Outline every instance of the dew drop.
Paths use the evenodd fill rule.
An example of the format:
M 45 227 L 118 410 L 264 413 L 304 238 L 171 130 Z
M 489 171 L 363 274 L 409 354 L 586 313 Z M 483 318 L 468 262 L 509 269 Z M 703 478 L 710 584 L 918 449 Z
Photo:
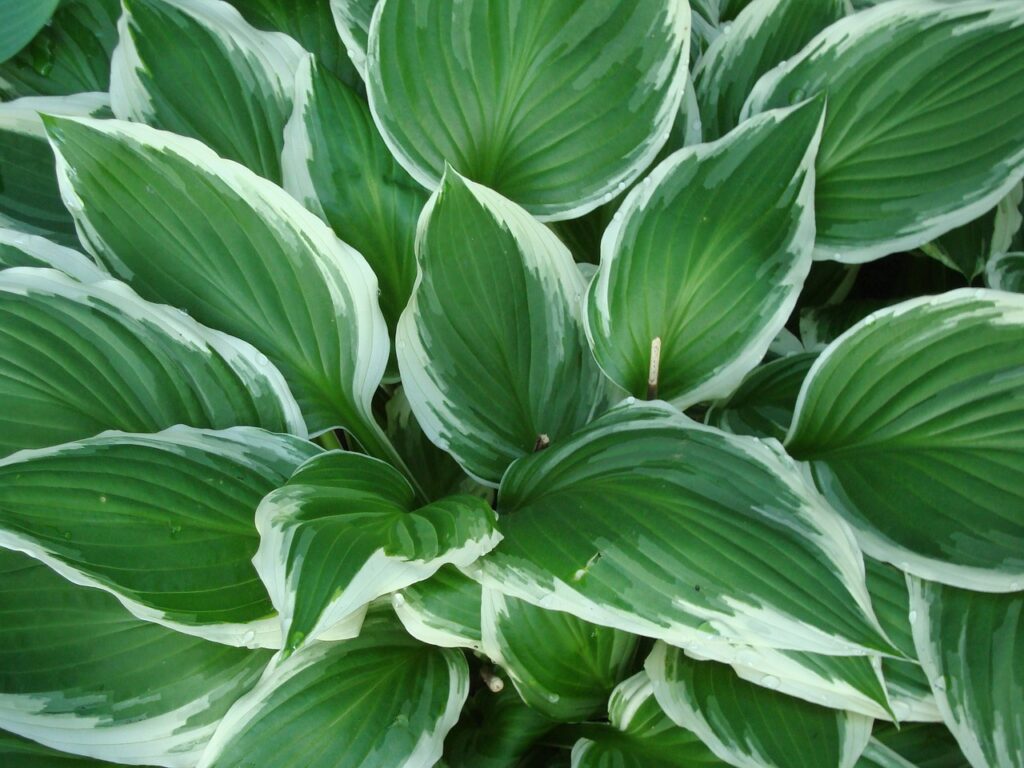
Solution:
M 173 539 L 182 531 L 182 525 L 172 524 L 170 527 L 170 534 Z
M 781 683 L 780 679 L 778 677 L 771 675 L 766 675 L 761 680 L 761 685 L 769 689 L 774 690 L 778 689 Z
M 248 648 L 254 648 L 256 644 L 256 638 L 254 630 L 250 630 L 245 632 L 241 639 L 244 646 Z
M 908 620 L 912 623 L 916 621 L 917 619 L 917 611 L 913 610 L 911 610 L 908 615 Z
M 396 605 L 404 605 L 406 601 L 404 596 L 400 593 L 393 594 L 393 603 Z
M 747 666 L 751 666 L 756 664 L 757 656 L 752 650 L 742 650 L 737 655 L 737 663 Z
M 99 495 L 99 502 L 102 503 L 107 503 L 107 496 L 103 495 Z
M 577 582 L 583 579 L 587 573 L 586 570 L 581 568 L 576 571 L 573 576 L 573 581 Z
M 626 405 L 631 405 L 635 404 L 636 400 L 634 396 L 629 396 L 624 401 Z
M 553 704 L 559 702 L 560 698 L 559 694 L 553 693 L 547 693 L 545 697 L 549 702 Z
M 260 353 L 257 357 L 257 363 L 262 366 L 268 365 L 268 358 L 264 354 Z

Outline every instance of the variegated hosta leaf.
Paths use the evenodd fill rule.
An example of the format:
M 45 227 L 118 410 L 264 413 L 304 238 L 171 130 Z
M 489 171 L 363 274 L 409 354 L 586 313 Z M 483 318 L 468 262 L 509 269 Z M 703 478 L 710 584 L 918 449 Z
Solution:
M 818 353 L 856 324 L 872 313 L 891 305 L 891 301 L 872 299 L 865 300 L 852 300 L 830 305 L 804 308 L 799 312 L 799 327 L 800 337 L 805 349 Z
M 88 93 L 65 97 L 27 97 L 0 105 L 0 225 L 34 234 L 47 236 L 65 245 L 77 246 L 74 222 L 62 200 L 54 169 L 54 154 L 48 143 L 45 128 L 38 113 L 91 116 L 107 111 L 109 102 L 106 94 Z
M 200 761 L 199 768 L 248 768 L 253 762 L 277 768 L 334 768 L 341 765 L 363 768 L 411 768 L 434 765 L 441 754 L 443 740 L 456 721 L 468 692 L 468 669 L 462 652 L 424 645 L 406 635 L 392 615 L 371 612 L 358 638 L 341 642 L 313 643 L 268 669 L 260 683 L 229 710 Z
M 574 722 L 602 713 L 611 692 L 624 677 L 633 658 L 638 638 L 620 630 L 594 625 L 567 613 L 544 609 L 492 589 L 484 589 L 481 622 L 484 654 L 505 669 L 525 703 L 554 720 Z
M 43 237 L 23 233 L 14 229 L 0 228 L 0 269 L 15 267 L 35 267 L 55 269 L 83 283 L 90 283 L 109 279 L 109 276 L 87 257 L 75 250 L 57 244 Z
M 731 131 L 738 123 L 744 103 L 758 79 L 766 72 L 796 53 L 817 34 L 845 15 L 844 0 L 757 0 L 748 5 L 709 47 L 694 73 L 705 136 L 709 140 L 716 139 Z
M 328 0 L 292 0 L 285 4 L 277 0 L 228 0 L 250 24 L 260 29 L 285 33 L 302 45 L 305 50 L 314 54 L 321 65 L 351 87 L 362 87 L 362 79 L 346 52 L 344 43 L 339 36 Z
M 482 600 L 482 587 L 453 566 L 445 565 L 429 578 L 415 583 L 396 593 L 391 598 L 394 611 L 410 634 L 423 642 L 443 647 L 463 647 L 483 651 L 481 624 Z
M 575 744 L 572 751 L 572 768 L 722 768 L 726 766 L 694 733 L 673 723 L 655 700 L 652 683 L 647 673 L 642 671 L 621 683 L 612 693 L 608 703 L 609 724 L 588 728 L 586 735 Z
M 987 262 L 985 272 L 985 280 L 987 285 L 992 288 L 1019 293 L 1024 293 L 1024 252 L 1010 252 L 996 256 Z
M 23 553 L 0 549 L 0 670 L 0 726 L 56 749 L 122 763 L 183 767 L 193 765 L 229 706 L 256 683 L 271 654 L 234 648 L 185 635 L 133 617 L 113 597 L 103 591 L 74 584 Z M 0 763 L 11 766 L 50 766 L 50 762 L 32 762 L 22 756 L 6 763 L 0 745 Z
M 291 113 L 295 69 L 306 54 L 294 40 L 282 33 L 261 31 L 249 25 L 235 9 L 221 0 L 124 0 L 125 12 L 119 23 L 120 41 L 112 59 L 111 102 L 117 118 L 137 121 L 201 140 L 221 156 L 240 162 L 262 176 L 280 183 L 284 127 Z
M 667 158 L 628 196 L 602 239 L 601 267 L 588 292 L 586 314 L 587 333 L 599 364 L 614 382 L 638 397 L 657 395 L 680 406 L 729 394 L 762 357 L 790 314 L 810 265 L 814 238 L 813 165 L 824 102 L 817 100 L 796 108 L 757 116 L 720 141 L 685 149 Z
M 897 753 L 872 737 L 868 743 L 855 765 L 858 768 L 917 768 L 914 764 L 909 762 Z
M 429 195 L 396 162 L 378 133 L 365 101 L 310 58 L 301 64 L 296 79 L 295 110 L 285 132 L 285 147 L 282 161 L 285 188 L 332 227 L 336 234 L 364 254 L 380 283 L 380 305 L 392 333 L 412 291 L 417 272 L 414 245 L 417 219 Z
M 910 582 L 911 598 L 911 619 L 915 645 L 943 717 L 971 765 L 977 768 L 1024 765 L 1024 709 L 1021 705 L 1024 677 L 1024 592 L 997 595 L 974 592 L 912 578 Z
M 615 196 L 647 167 L 667 139 L 686 84 L 690 12 L 682 0 L 571 0 L 533 0 L 527 3 L 381 0 L 374 14 L 368 45 L 368 92 L 377 122 L 396 157 L 418 182 L 433 190 L 448 163 L 465 176 L 491 187 L 543 219 L 563 219 L 579 216 Z
M 384 371 L 388 352 L 387 330 L 376 301 L 376 278 L 358 253 L 338 240 L 327 226 L 278 187 L 234 163 L 220 158 L 199 142 L 144 126 L 120 121 L 52 120 L 48 128 L 58 152 L 62 190 L 90 253 L 148 299 L 181 307 L 201 322 L 252 343 L 282 371 L 301 407 L 311 433 L 343 425 L 371 452 L 384 453 L 382 433 L 370 414 L 370 401 Z
M 911 764 L 912 768 L 968 768 L 969 765 L 949 730 L 943 724 L 907 723 L 897 727 L 893 725 L 884 725 L 876 727 L 872 741 L 896 753 Z M 896 768 L 904 768 L 898 764 Z
M 304 437 L 306 433 L 299 409 L 280 374 L 248 344 L 202 326 L 178 310 L 144 301 L 126 285 L 112 279 L 83 284 L 53 270 L 23 268 L 0 271 L 0 398 L 6 405 L 0 416 L 0 457 L 22 449 L 43 447 L 90 437 L 109 429 L 146 433 L 180 424 L 218 429 L 239 425 L 251 425 Z
M 398 471 L 381 461 L 356 453 L 331 452 L 317 457 L 300 467 L 286 484 L 266 495 L 255 514 L 261 540 L 254 562 L 281 617 L 285 650 L 290 652 L 358 613 L 372 600 L 427 578 L 447 563 L 465 567 L 494 547 L 500 538 L 495 529 L 495 513 L 481 497 L 452 496 L 417 509 L 414 489 Z
M 941 234 L 974 219 L 996 204 L 1024 175 L 1024 57 L 1018 55 L 1024 43 L 1024 6 L 1016 0 L 896 0 L 850 16 L 828 27 L 793 58 L 766 74 L 757 84 L 743 111 L 748 114 L 793 103 L 819 92 L 827 92 L 828 108 L 816 169 L 817 257 L 850 262 L 863 262 L 922 245 Z
M 564 442 L 514 464 L 504 478 L 499 497 L 501 544 L 481 562 L 479 577 L 487 585 L 547 608 L 567 611 L 589 621 L 685 645 L 711 657 L 732 661 L 736 651 L 725 641 L 838 655 L 890 649 L 871 613 L 861 558 L 849 531 L 775 444 L 728 435 L 693 422 L 663 403 L 620 406 Z
M 330 0 L 330 7 L 340 39 L 344 42 L 349 59 L 361 77 L 366 80 L 366 62 L 369 32 L 371 21 L 378 0 Z
M 397 332 L 397 353 L 406 396 L 427 437 L 454 456 L 471 475 L 495 486 L 510 463 L 541 445 L 566 438 L 591 419 L 604 400 L 605 384 L 586 344 L 579 314 L 579 299 L 586 286 L 570 255 L 555 235 L 514 203 L 450 170 L 423 212 L 416 244 L 420 273 L 412 299 L 401 318 Z
M 2 24 L 0 34 L 0 62 L 7 60 L 29 43 L 36 34 L 50 18 L 56 9 L 59 0 L 33 0 L 29 3 L 22 0 L 1 0 L 0 5 L 0 20 Z
M 719 758 L 738 768 L 853 768 L 871 735 L 872 718 L 846 711 L 821 707 L 739 679 L 729 667 L 715 662 L 699 662 L 687 657 L 682 650 L 658 642 L 646 664 L 658 702 L 672 721 L 696 733 Z
M 61 96 L 89 92 L 106 92 L 109 88 L 111 54 L 117 42 L 116 25 L 121 9 L 119 0 L 63 0 L 50 21 L 21 52 L 11 59 L 0 64 L 0 95 L 12 99 L 21 96 Z M 17 4 L 28 6 L 36 4 L 12 1 Z
M 262 496 L 283 483 L 297 466 L 320 450 L 310 442 L 243 426 L 217 432 L 178 426 L 150 436 L 115 432 L 51 448 L 18 452 L 0 461 L 0 547 L 25 551 L 77 583 L 109 591 L 136 616 L 194 635 L 233 645 L 279 647 L 280 634 L 271 603 L 251 563 L 259 541 L 252 517 Z
M 117 764 L 83 757 L 53 749 L 4 731 L 0 730 L 0 764 L 14 768 L 116 768 Z
M 512 686 L 508 686 L 496 694 L 484 687 L 468 701 L 461 714 L 458 723 L 445 741 L 444 765 L 450 768 L 526 768 L 520 761 L 537 740 L 558 725 L 526 705 Z
M 822 492 L 853 526 L 864 553 L 922 577 L 984 591 L 1014 591 L 1024 587 L 1024 397 L 1024 296 L 996 291 L 967 289 L 911 300 L 874 313 L 833 342 L 816 361 L 802 389 L 786 445 L 791 455 L 807 463 Z
M 815 353 L 797 353 L 782 357 L 757 367 L 747 375 L 730 397 L 714 405 L 707 415 L 706 423 L 734 434 L 784 439 L 791 423 L 793 412 L 802 383 L 817 356 Z

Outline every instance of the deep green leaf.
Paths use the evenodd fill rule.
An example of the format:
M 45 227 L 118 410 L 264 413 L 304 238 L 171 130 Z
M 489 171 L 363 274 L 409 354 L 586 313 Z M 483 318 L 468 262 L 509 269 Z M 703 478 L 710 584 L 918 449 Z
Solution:
M 874 740 L 895 752 L 907 760 L 916 768 L 968 768 L 968 764 L 949 730 L 942 724 L 909 723 L 897 728 L 891 724 L 875 728 Z
M 1024 293 L 1024 252 L 1009 252 L 994 257 L 987 263 L 985 271 L 985 279 L 988 286 L 992 288 L 1019 293 Z
M 496 694 L 484 688 L 468 701 L 460 716 L 459 721 L 445 742 L 444 764 L 451 768 L 524 768 L 520 760 L 530 749 L 535 742 L 558 724 L 525 705 L 513 687 L 507 687 Z
M 443 647 L 463 647 L 482 651 L 481 613 L 482 609 L 482 589 L 479 584 L 463 574 L 453 566 L 445 565 L 429 578 L 411 585 L 391 596 L 394 610 L 408 632 L 423 642 Z
M 59 0 L 1 0 L 0 5 L 0 62 L 6 61 L 24 47 L 48 21 L 56 9 Z

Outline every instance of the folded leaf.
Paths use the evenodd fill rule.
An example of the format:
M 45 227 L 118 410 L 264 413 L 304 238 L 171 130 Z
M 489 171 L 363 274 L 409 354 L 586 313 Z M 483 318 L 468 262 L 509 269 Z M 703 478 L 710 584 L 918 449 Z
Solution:
M 591 624 L 567 613 L 547 610 L 490 589 L 484 589 L 481 622 L 484 653 L 506 671 L 525 702 L 538 711 L 553 719 L 567 722 L 582 721 L 603 712 L 608 697 L 626 674 L 635 653 L 638 637 L 621 631 Z
M 793 109 L 767 113 L 751 120 L 720 141 L 684 149 L 665 160 L 628 195 L 602 239 L 601 267 L 587 294 L 587 334 L 601 368 L 617 384 L 638 397 L 659 396 L 681 406 L 729 394 L 762 357 L 791 312 L 810 267 L 814 236 L 813 165 L 824 104 L 819 99 Z
M 468 669 L 462 653 L 421 644 L 407 636 L 392 616 L 378 614 L 368 617 L 359 638 L 335 643 L 313 643 L 270 669 L 256 687 L 229 710 L 200 761 L 199 768 L 240 768 L 251 766 L 255 755 L 261 764 L 284 768 L 333 768 L 340 764 L 370 768 L 432 766 L 440 757 L 444 738 L 455 723 L 468 692 Z
M 3 23 L 0 35 L 0 62 L 7 60 L 15 54 L 29 42 L 50 18 L 57 6 L 59 0 L 33 0 L 29 3 L 22 0 L 4 0 L 0 5 L 0 19 Z
M 743 106 L 754 85 L 764 73 L 797 53 L 816 35 L 831 24 L 843 17 L 845 9 L 843 0 L 755 0 L 735 17 L 735 21 L 725 26 L 701 59 L 694 74 L 705 137 L 716 140 L 737 126 Z
M 624 681 L 612 692 L 608 705 L 609 725 L 588 728 L 586 735 L 573 746 L 571 768 L 692 768 L 706 766 L 713 768 L 725 766 L 692 731 L 679 727 L 669 719 L 655 700 L 652 683 L 647 673 L 642 671 Z
M 381 452 L 382 436 L 370 413 L 370 402 L 386 364 L 388 346 L 385 323 L 376 302 L 376 279 L 359 254 L 339 241 L 324 224 L 281 189 L 232 162 L 221 159 L 197 141 L 123 121 L 50 120 L 49 131 L 59 155 L 62 191 L 82 230 L 85 245 L 95 257 L 148 299 L 181 307 L 199 321 L 252 343 L 280 369 L 300 404 L 310 431 L 316 434 L 338 425 L 351 430 L 367 450 Z
M 1024 584 L 1024 453 L 1024 400 L 1018 395 L 1024 382 L 1024 296 L 994 291 L 965 289 L 908 301 L 870 315 L 833 342 L 818 358 L 803 386 L 787 442 L 789 454 L 808 463 L 810 471 L 828 500 L 854 527 L 861 547 L 869 555 L 924 578 L 986 591 L 1014 591 Z
M 367 86 L 376 120 L 397 159 L 419 183 L 435 189 L 448 163 L 466 177 L 492 188 L 541 218 L 564 219 L 581 215 L 617 195 L 645 169 L 667 139 L 686 85 L 690 14 L 688 5 L 678 0 L 654 0 L 640 4 L 627 0 L 536 1 L 526 4 L 463 3 L 447 0 L 414 3 L 384 0 L 377 5 L 368 42 Z
M 568 251 L 551 231 L 530 217 L 523 209 L 490 190 L 449 171 L 424 210 L 417 241 L 420 275 L 412 298 L 397 326 L 397 353 L 406 396 L 427 437 L 454 456 L 471 476 L 495 486 L 510 463 L 544 444 L 566 438 L 589 421 L 605 399 L 605 383 L 587 347 L 579 314 L 579 299 L 586 286 Z
M 121 763 L 187 767 L 193 765 L 229 706 L 256 683 L 271 654 L 240 649 L 201 640 L 133 617 L 107 592 L 74 584 L 25 554 L 0 549 L 0 670 L 0 727 L 59 750 Z M 27 762 L 28 757 L 4 758 L 4 744 L 0 740 L 0 761 L 9 766 L 64 765 L 43 761 L 48 752 L 39 749 L 39 762 Z
M 418 509 L 413 488 L 398 471 L 381 461 L 356 453 L 331 452 L 317 457 L 298 469 L 286 484 L 266 496 L 255 513 L 261 540 L 254 562 L 281 617 L 285 650 L 291 652 L 362 610 L 372 600 L 431 576 L 444 564 L 466 566 L 494 547 L 500 537 L 495 530 L 495 513 L 481 497 L 451 496 Z
M 366 80 L 366 58 L 370 24 L 378 0 L 330 0 L 330 6 L 339 36 L 344 43 L 350 60 L 361 77 Z
M 215 432 L 178 426 L 150 436 L 115 432 L 51 448 L 18 452 L 0 461 L 0 547 L 28 552 L 74 582 L 109 591 L 135 616 L 193 635 L 233 645 L 279 647 L 280 637 L 270 600 L 250 561 L 259 544 L 252 516 L 262 496 L 285 482 L 296 466 L 319 451 L 313 443 L 244 426 Z
M 124 0 L 125 12 L 119 24 L 120 42 L 112 57 L 111 102 L 116 117 L 145 123 L 202 141 L 220 155 L 241 163 L 260 175 L 279 183 L 281 179 L 280 159 L 285 125 L 291 113 L 294 73 L 306 53 L 292 38 L 278 32 L 263 32 L 249 25 L 235 9 L 220 0 Z
M 817 257 L 856 263 L 917 247 L 991 209 L 1019 181 L 1024 170 L 1024 58 L 1018 54 L 1024 42 L 1024 6 L 1016 0 L 896 0 L 850 16 L 826 28 L 797 55 L 766 74 L 755 87 L 744 109 L 747 115 L 793 103 L 819 92 L 827 93 L 828 107 L 816 169 Z
M 520 768 L 525 765 L 519 761 L 540 738 L 558 724 L 525 705 L 513 687 L 507 687 L 496 694 L 484 687 L 468 701 L 460 716 L 458 723 L 445 741 L 444 765 L 454 768 Z
M 776 445 L 730 435 L 696 424 L 663 403 L 620 406 L 561 444 L 516 463 L 505 476 L 499 496 L 501 544 L 480 563 L 479 577 L 486 585 L 550 609 L 565 610 L 588 621 L 677 643 L 714 658 L 733 661 L 737 650 L 728 642 L 842 655 L 889 649 L 871 613 L 860 555 L 849 530 L 814 491 Z
M 407 632 L 423 642 L 443 647 L 462 647 L 483 651 L 481 629 L 482 589 L 479 584 L 463 574 L 456 567 L 445 565 L 429 578 L 411 585 L 392 595 L 392 606 Z
M 968 764 L 952 735 L 944 725 L 938 724 L 910 723 L 897 728 L 891 725 L 876 727 L 873 740 L 895 752 L 908 761 L 916 768 L 968 768 Z
M 279 373 L 250 345 L 200 325 L 180 311 L 141 300 L 127 285 L 111 279 L 83 284 L 50 269 L 10 269 L 0 273 L 0 398 L 7 406 L 0 418 L 0 457 L 22 449 L 50 446 L 93 436 L 109 429 L 144 433 L 158 431 L 177 424 L 218 429 L 244 424 L 305 437 L 305 428 L 298 407 Z
M 117 764 L 95 760 L 51 749 L 40 744 L 0 730 L 0 760 L 7 761 L 3 764 L 24 768 L 115 768 Z
M 1024 293 L 1024 252 L 1010 252 L 996 256 L 987 262 L 985 270 L 985 282 L 991 288 L 1020 293 Z
M 915 645 L 946 725 L 952 732 L 967 759 L 974 768 L 1024 765 L 1024 710 L 1021 706 L 1021 692 L 1024 688 L 1024 592 L 1000 595 L 978 593 L 917 579 L 910 579 L 911 618 Z
M 12 229 L 0 228 L 0 269 L 15 267 L 38 267 L 55 269 L 81 282 L 88 283 L 109 279 L 109 276 L 87 257 L 70 248 L 65 247 L 39 236 L 28 234 Z
M 682 650 L 658 642 L 646 664 L 658 703 L 674 722 L 695 732 L 719 758 L 738 768 L 852 768 L 870 739 L 872 719 L 862 715 L 817 706 L 741 680 L 727 666 L 712 662 L 698 662 L 686 656 Z

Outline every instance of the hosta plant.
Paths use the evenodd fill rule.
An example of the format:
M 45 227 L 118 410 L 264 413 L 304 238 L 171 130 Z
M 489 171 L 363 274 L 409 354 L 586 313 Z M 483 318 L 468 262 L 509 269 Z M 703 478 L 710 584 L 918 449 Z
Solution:
M 1013 0 L 0 0 L 0 764 L 14 768 L 124 764 L 178 768 L 904 768 L 1024 768 L 1024 2 Z

